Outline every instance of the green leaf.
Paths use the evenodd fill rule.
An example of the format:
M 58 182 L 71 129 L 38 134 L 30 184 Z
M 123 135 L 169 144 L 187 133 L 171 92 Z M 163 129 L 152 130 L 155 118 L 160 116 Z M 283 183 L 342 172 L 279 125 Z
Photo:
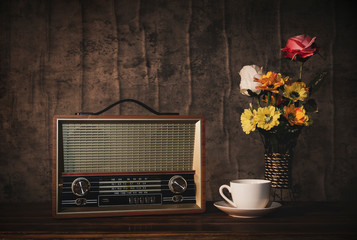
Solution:
M 326 78 L 327 72 L 323 72 L 321 73 L 316 76 L 315 77 L 309 84 L 308 86 L 309 90 L 309 94 L 311 95 L 318 90 L 318 89 L 321 85 L 322 83 Z
M 308 112 L 317 112 L 318 110 L 318 108 L 315 100 L 313 99 L 309 99 L 304 105 L 305 110 Z

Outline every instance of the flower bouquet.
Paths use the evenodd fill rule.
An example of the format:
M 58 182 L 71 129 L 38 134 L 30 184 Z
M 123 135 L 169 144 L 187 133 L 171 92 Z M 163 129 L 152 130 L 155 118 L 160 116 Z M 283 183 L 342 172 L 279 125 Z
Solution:
M 249 108 L 244 110 L 241 116 L 241 122 L 243 131 L 248 134 L 256 130 L 258 130 L 262 137 L 265 149 L 265 178 L 272 181 L 272 187 L 281 188 L 291 188 L 290 174 L 291 162 L 293 151 L 300 133 L 303 128 L 312 124 L 312 120 L 308 114 L 318 111 L 316 103 L 310 96 L 317 90 L 327 73 L 320 73 L 311 81 L 307 85 L 302 79 L 303 64 L 312 56 L 319 53 L 320 49 L 315 42 L 316 37 L 312 38 L 305 35 L 301 35 L 290 38 L 287 42 L 286 46 L 282 50 L 283 56 L 299 63 L 299 78 L 295 81 L 288 76 L 284 76 L 280 73 L 269 71 L 263 74 L 263 68 L 255 65 L 248 65 L 243 67 L 239 73 L 241 77 L 240 90 L 242 94 L 252 97 L 252 102 Z M 255 110 L 252 105 L 258 105 Z

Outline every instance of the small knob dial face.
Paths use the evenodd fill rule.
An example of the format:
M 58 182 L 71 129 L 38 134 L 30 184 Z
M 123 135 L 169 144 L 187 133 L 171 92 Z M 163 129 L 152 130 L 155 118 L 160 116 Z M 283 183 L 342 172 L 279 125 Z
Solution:
M 175 195 L 172 197 L 172 201 L 176 203 L 182 202 L 183 200 L 183 196 L 181 195 Z
M 72 191 L 75 195 L 79 196 L 83 196 L 87 194 L 89 192 L 90 188 L 90 182 L 85 178 L 81 178 L 83 177 L 75 179 L 72 183 Z
M 168 184 L 171 191 L 176 194 L 185 192 L 187 188 L 187 182 L 182 176 L 176 175 L 170 179 Z

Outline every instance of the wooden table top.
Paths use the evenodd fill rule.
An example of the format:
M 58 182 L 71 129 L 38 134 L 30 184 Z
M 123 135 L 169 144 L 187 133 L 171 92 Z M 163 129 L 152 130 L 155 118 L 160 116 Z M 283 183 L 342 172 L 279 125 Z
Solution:
M 207 202 L 207 212 L 200 214 L 178 215 L 113 217 L 95 218 L 71 219 L 54 219 L 51 215 L 51 203 L 25 204 L 1 204 L 0 209 L 0 239 L 94 239 L 98 238 L 113 239 L 279 239 L 335 239 L 357 239 L 357 207 L 350 203 L 322 202 L 299 202 L 292 204 L 285 204 L 274 212 L 263 217 L 251 219 L 235 218 L 231 217 L 214 207 L 212 202 Z

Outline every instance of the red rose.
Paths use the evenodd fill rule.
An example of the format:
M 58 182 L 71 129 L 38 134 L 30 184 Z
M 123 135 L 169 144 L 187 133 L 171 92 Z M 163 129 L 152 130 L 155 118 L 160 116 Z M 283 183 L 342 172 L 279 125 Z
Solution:
M 310 57 L 315 54 L 316 54 L 320 51 L 319 47 L 315 44 L 315 41 L 316 37 L 312 38 L 310 36 L 306 35 L 300 35 L 298 36 L 292 37 L 288 40 L 286 45 L 285 48 L 281 49 L 284 57 L 292 59 L 292 60 L 305 61 Z

